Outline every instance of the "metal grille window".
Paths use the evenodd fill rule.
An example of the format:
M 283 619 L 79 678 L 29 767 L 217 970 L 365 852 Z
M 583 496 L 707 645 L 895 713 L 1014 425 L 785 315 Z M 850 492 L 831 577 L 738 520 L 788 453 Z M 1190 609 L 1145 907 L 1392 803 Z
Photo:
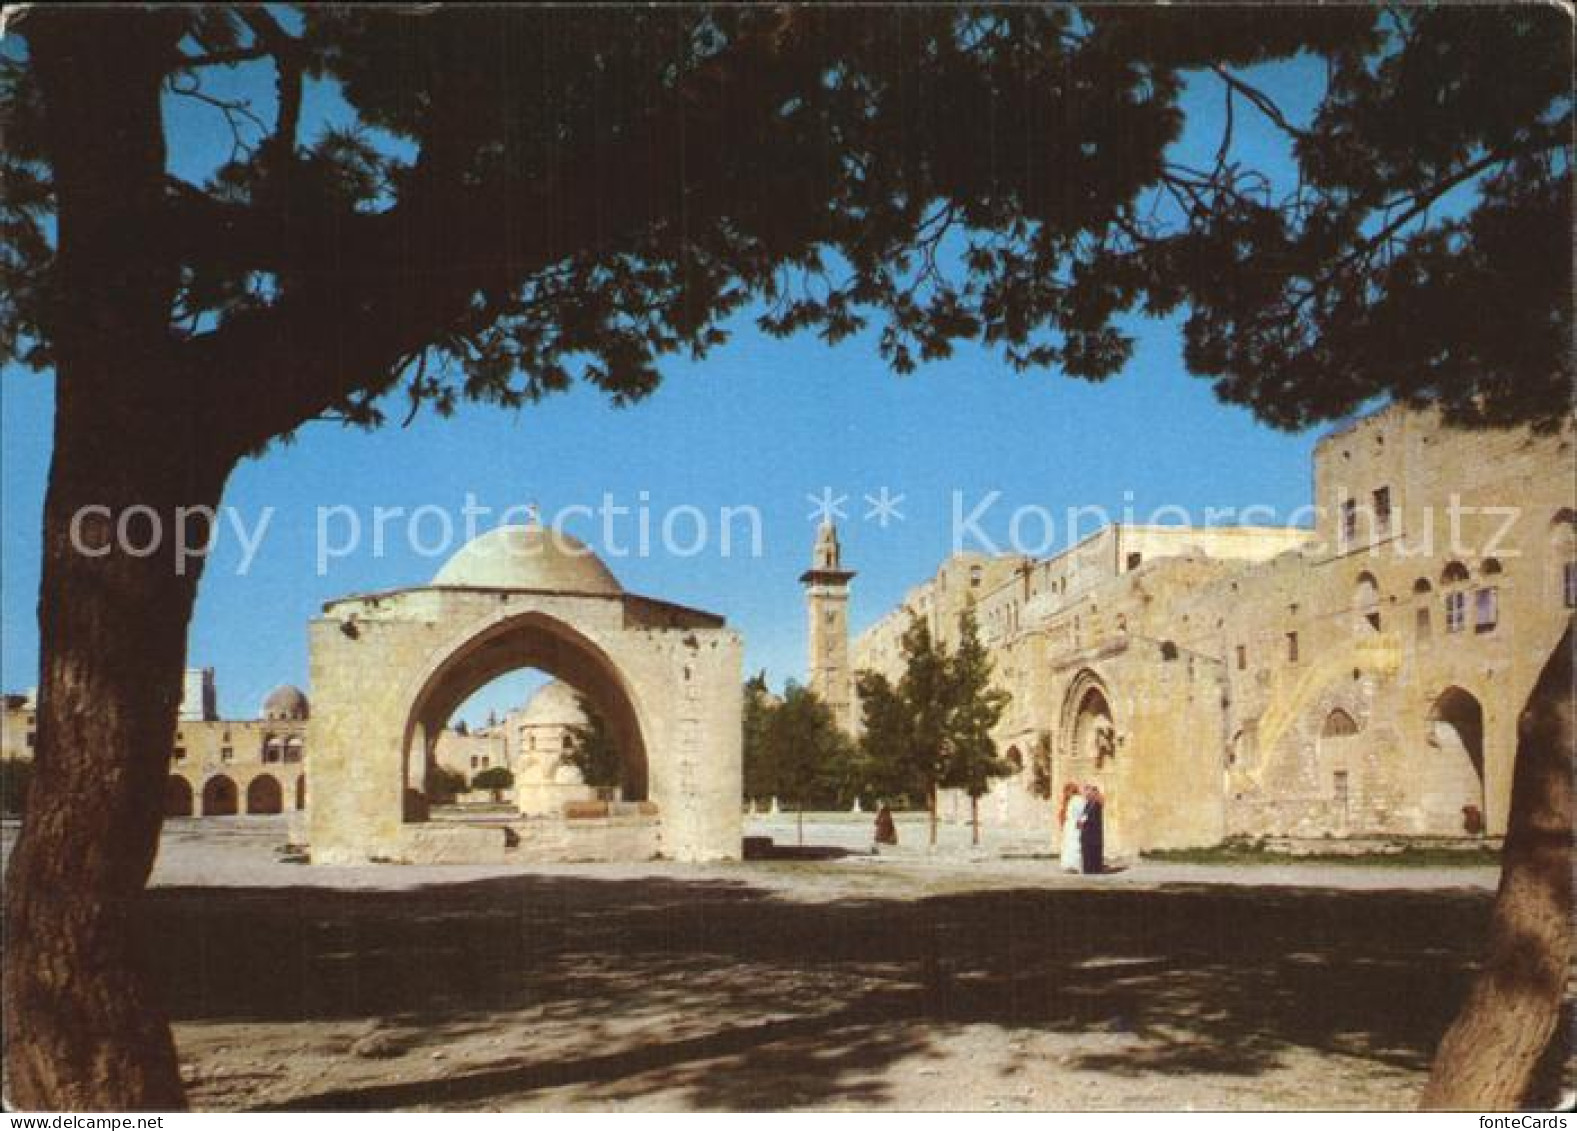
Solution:
M 1466 617 L 1466 593 L 1461 591 L 1448 592 L 1445 597 L 1445 608 L 1446 630 L 1449 634 L 1463 631 Z

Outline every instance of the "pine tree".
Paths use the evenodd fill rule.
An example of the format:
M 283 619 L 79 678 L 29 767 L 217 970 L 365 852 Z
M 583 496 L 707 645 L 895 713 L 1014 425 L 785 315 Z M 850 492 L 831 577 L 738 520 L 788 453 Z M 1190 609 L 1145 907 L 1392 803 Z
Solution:
M 1008 692 L 991 686 L 992 662 L 980 640 L 974 611 L 967 609 L 960 615 L 958 644 L 948 661 L 950 714 L 943 785 L 964 790 L 971 802 L 972 843 L 980 844 L 979 799 L 988 791 L 992 780 L 1012 774 L 1013 766 L 999 755 L 991 733 L 1011 701 Z

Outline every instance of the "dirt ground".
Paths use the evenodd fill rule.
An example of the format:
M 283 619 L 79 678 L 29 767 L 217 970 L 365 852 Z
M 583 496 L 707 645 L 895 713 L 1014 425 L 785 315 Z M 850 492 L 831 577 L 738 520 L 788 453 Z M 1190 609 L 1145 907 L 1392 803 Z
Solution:
M 1255 867 L 1141 864 L 1102 878 L 1059 875 L 1052 859 L 956 844 L 931 857 L 911 822 L 897 854 L 695 867 L 669 865 L 330 869 L 282 861 L 285 825 L 278 817 L 170 822 L 142 931 L 171 1015 L 197 1109 L 711 1110 L 716 1109 L 1407 1109 L 1415 1103 L 1433 1047 L 1460 999 L 1482 941 L 1495 874 L 1485 868 Z M 864 850 L 867 822 L 827 817 L 807 825 L 807 842 Z M 792 817 L 753 821 L 751 832 L 794 843 Z

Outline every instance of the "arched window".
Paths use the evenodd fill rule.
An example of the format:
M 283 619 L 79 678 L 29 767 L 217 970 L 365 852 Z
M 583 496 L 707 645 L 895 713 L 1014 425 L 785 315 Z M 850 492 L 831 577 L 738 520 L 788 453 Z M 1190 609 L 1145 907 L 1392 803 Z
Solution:
M 1339 738 L 1354 735 L 1359 732 L 1359 726 L 1349 713 L 1340 708 L 1335 708 L 1327 715 L 1322 726 L 1321 738 Z
M 1359 625 L 1370 631 L 1379 631 L 1381 626 L 1379 585 L 1373 574 L 1366 571 L 1357 576 L 1353 593 L 1353 608 L 1359 619 Z
M 1412 591 L 1417 604 L 1414 613 L 1416 638 L 1420 640 L 1428 639 L 1432 634 L 1432 619 L 1431 596 L 1433 592 L 1433 586 L 1428 578 L 1420 577 L 1413 582 Z
M 1469 574 L 1465 566 L 1453 560 L 1444 569 L 1441 576 L 1446 631 L 1451 634 L 1463 631 L 1467 618 L 1467 589 Z

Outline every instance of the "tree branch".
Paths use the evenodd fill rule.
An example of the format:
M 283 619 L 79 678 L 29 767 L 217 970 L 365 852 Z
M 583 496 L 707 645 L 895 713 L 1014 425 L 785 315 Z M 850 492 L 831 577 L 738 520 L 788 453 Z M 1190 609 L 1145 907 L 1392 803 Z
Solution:
M 1285 116 L 1275 102 L 1261 91 L 1234 75 L 1222 65 L 1212 64 L 1210 69 L 1221 78 L 1228 88 L 1242 95 L 1255 106 L 1274 124 L 1289 136 L 1296 140 L 1303 140 L 1307 138 L 1307 133 L 1292 124 Z
M 272 57 L 275 63 L 278 107 L 274 132 L 269 145 L 276 157 L 283 159 L 295 152 L 303 88 L 303 49 L 300 41 L 288 34 L 269 11 L 263 6 L 246 6 L 241 9 L 240 15 L 254 35 L 261 53 Z

